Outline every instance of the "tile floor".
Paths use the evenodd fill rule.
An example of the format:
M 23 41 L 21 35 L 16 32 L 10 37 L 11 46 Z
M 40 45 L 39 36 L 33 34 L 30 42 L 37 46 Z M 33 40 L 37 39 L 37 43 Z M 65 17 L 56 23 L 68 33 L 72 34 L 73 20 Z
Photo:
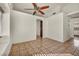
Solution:
M 51 39 L 46 39 L 48 38 L 44 39 L 41 39 L 40 37 L 38 38 L 36 39 L 38 40 L 34 40 L 32 41 L 26 42 L 15 44 L 13 44 L 9 55 L 12 56 L 32 56 L 40 54 L 46 54 L 44 55 L 49 54 L 56 55 L 60 56 L 59 55 L 65 56 L 66 55 L 70 55 L 79 56 L 79 39 L 77 38 L 71 39 L 68 41 L 64 43 L 61 43 Z

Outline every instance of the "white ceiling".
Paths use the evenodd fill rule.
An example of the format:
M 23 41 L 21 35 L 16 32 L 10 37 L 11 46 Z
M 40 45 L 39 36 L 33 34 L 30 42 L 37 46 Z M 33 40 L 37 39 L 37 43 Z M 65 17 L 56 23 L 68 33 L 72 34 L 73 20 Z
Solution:
M 0 3 L 0 6 L 4 12 L 5 13 L 10 12 L 10 9 L 7 3 Z
M 45 15 L 42 15 L 38 13 L 39 14 L 35 14 L 37 15 L 45 17 L 51 16 L 54 12 L 59 13 L 60 12 L 62 7 L 63 7 L 63 4 L 60 4 L 56 3 L 58 4 L 54 3 L 37 3 L 37 4 L 39 7 L 42 6 L 48 5 L 50 7 L 48 9 L 44 10 Z M 14 9 L 20 11 L 32 14 L 34 12 L 30 10 L 24 10 L 26 9 L 33 8 L 33 5 L 30 3 L 14 3 L 13 6 Z

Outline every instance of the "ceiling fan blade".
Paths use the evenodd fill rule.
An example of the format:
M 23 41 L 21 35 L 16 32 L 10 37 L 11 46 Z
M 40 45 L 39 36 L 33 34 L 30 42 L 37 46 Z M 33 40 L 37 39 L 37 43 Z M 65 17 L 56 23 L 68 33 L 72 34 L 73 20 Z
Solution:
M 36 11 L 34 11 L 33 14 L 34 16 L 36 13 Z
M 40 10 L 39 11 L 42 15 L 46 14 Z
M 49 6 L 44 6 L 39 8 L 41 9 L 39 10 L 43 10 L 49 8 Z
M 35 7 L 33 8 L 37 8 L 37 4 L 36 3 L 32 3 L 32 5 Z

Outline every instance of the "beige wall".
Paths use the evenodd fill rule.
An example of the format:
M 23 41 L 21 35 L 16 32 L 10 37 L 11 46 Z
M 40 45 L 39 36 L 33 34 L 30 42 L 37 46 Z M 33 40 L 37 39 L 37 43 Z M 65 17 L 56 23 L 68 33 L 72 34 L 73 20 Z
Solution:
M 40 20 L 37 19 L 36 24 L 36 35 L 40 36 Z
M 36 18 L 32 15 L 27 14 L 19 12 L 20 11 L 12 11 L 11 14 L 11 32 L 13 43 L 25 42 L 26 41 L 35 40 L 36 38 Z
M 53 16 L 46 18 L 44 22 L 44 37 L 47 37 L 58 41 L 63 42 L 69 39 L 70 37 L 70 31 L 69 24 L 69 20 L 65 15 L 64 13 L 61 13 L 57 14 Z
M 62 13 L 59 13 L 59 14 L 52 16 L 46 19 L 47 21 L 48 26 L 47 27 L 48 29 L 46 35 L 47 33 L 47 37 L 58 41 L 63 42 L 63 17 Z
M 1 28 L 2 30 L 1 26 L 2 28 L 1 24 L 2 14 L 0 10 L 0 35 L 1 33 Z

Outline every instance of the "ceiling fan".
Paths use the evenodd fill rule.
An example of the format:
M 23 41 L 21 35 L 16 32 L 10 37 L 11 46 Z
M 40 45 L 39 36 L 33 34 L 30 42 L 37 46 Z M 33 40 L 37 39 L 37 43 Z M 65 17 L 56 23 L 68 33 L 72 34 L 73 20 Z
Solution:
M 44 6 L 40 7 L 36 5 L 38 4 L 34 3 L 32 3 L 32 4 L 34 7 L 34 9 L 24 9 L 27 10 L 34 10 L 33 15 L 34 15 L 38 12 L 43 15 L 45 14 L 42 10 L 49 8 L 49 6 Z

